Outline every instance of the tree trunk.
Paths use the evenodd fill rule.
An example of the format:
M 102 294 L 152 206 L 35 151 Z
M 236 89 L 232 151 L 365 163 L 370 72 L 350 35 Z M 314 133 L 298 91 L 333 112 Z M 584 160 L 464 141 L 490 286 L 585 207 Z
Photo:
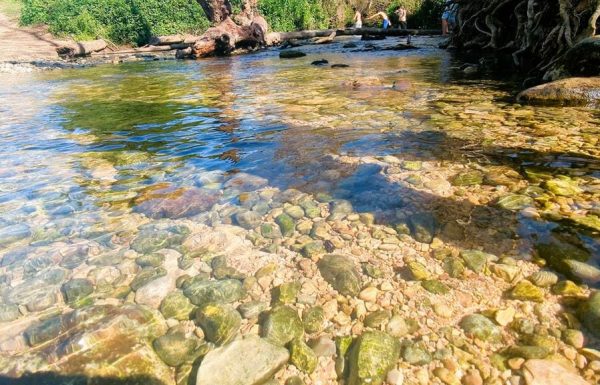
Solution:
M 256 0 L 244 0 L 242 6 L 242 12 L 238 15 L 232 15 L 232 8 L 229 0 L 198 0 L 204 11 L 208 19 L 216 25 L 208 29 L 196 42 L 192 48 L 191 56 L 197 58 L 215 55 L 227 55 L 238 49 L 253 50 L 265 45 L 265 39 L 268 27 L 266 20 L 257 14 L 256 7 L 257 5 Z
M 73 43 L 67 46 L 58 47 L 56 50 L 59 56 L 64 57 L 74 57 L 87 56 L 95 52 L 101 51 L 107 48 L 107 44 L 103 39 L 90 41 Z

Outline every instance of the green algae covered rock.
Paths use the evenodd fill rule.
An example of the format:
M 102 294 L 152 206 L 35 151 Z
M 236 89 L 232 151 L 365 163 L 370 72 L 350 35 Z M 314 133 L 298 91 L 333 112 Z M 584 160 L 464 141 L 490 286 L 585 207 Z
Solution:
M 408 225 L 410 229 L 412 237 L 418 242 L 430 244 L 432 242 L 437 230 L 438 226 L 436 218 L 431 213 L 425 212 L 412 214 L 408 219 Z
M 468 267 L 475 272 L 480 273 L 484 270 L 489 261 L 494 261 L 498 259 L 496 256 L 477 250 L 463 250 L 460 254 L 463 259 Z
M 433 294 L 445 294 L 449 293 L 450 289 L 444 284 L 438 280 L 426 280 L 421 282 L 422 287 L 426 290 Z
M 582 288 L 572 281 L 568 280 L 559 281 L 559 282 L 552 286 L 552 293 L 557 295 L 570 296 L 578 296 L 583 294 Z
M 402 359 L 411 365 L 426 365 L 430 363 L 432 359 L 431 354 L 426 350 L 422 347 L 417 344 L 412 343 L 408 343 L 403 347 L 402 352 Z
M 298 293 L 301 288 L 301 284 L 298 282 L 291 282 L 287 283 L 284 283 L 273 289 L 273 298 L 278 302 L 287 304 L 295 302 Z
M 170 293 L 164 298 L 160 306 L 160 310 L 163 315 L 166 319 L 173 318 L 181 321 L 185 320 L 189 320 L 195 307 L 194 307 L 190 301 L 182 292 L 178 290 Z
M 184 295 L 189 298 L 194 305 L 201 306 L 210 303 L 219 303 L 223 304 L 232 303 L 244 298 L 246 294 L 242 284 L 239 280 L 229 279 L 217 281 L 212 281 L 200 278 L 199 279 L 193 278 L 191 282 L 187 283 L 183 289 Z
M 338 378 L 342 379 L 347 377 L 349 371 L 348 368 L 348 357 L 353 340 L 352 336 L 339 336 L 335 338 L 336 353 L 335 366 L 336 373 Z
M 182 243 L 186 236 L 189 235 L 190 231 L 186 226 L 173 226 L 166 229 L 155 229 L 151 227 L 144 228 L 139 232 L 137 237 L 132 241 L 131 248 L 137 252 L 143 254 L 149 254 L 162 249 L 171 247 Z
M 291 236 L 294 232 L 295 227 L 295 223 L 293 218 L 287 214 L 283 213 L 285 214 L 281 214 L 275 218 L 275 221 L 279 227 L 282 235 L 285 237 L 287 237 Z
M 53 317 L 31 326 L 25 330 L 24 334 L 27 341 L 30 346 L 35 346 L 43 343 L 58 337 L 61 331 L 62 323 L 62 319 L 58 316 Z
M 416 261 L 411 261 L 407 263 L 407 266 L 413 279 L 421 281 L 426 280 L 430 278 L 430 273 L 429 273 L 424 265 Z
M 501 335 L 501 330 L 488 318 L 480 314 L 473 314 L 465 317 L 460 321 L 460 326 L 467 335 L 484 341 L 495 342 L 499 342 Z
M 141 270 L 131 282 L 130 286 L 132 290 L 136 291 L 150 282 L 156 279 L 163 277 L 167 275 L 167 271 L 162 267 L 156 268 L 146 268 Z
M 173 333 L 169 333 L 158 338 L 153 343 L 153 347 L 160 358 L 168 365 L 172 367 L 176 367 L 188 361 L 193 361 L 193 356 L 192 354 L 197 347 L 198 339 L 188 337 L 182 332 L 175 332 Z
M 454 186 L 466 186 L 479 185 L 483 183 L 484 175 L 482 172 L 475 170 L 469 171 L 455 175 L 451 180 L 451 184 Z
M 529 281 L 527 280 L 522 280 L 510 290 L 510 297 L 513 299 L 525 301 L 543 302 L 544 298 L 544 294 L 542 290 Z
M 66 302 L 73 305 L 79 302 L 92 293 L 94 289 L 91 281 L 87 279 L 81 278 L 73 279 L 67 282 L 62 285 L 61 290 L 64 296 Z
M 197 313 L 196 320 L 203 330 L 207 341 L 215 343 L 217 345 L 224 345 L 233 339 L 240 329 L 241 323 L 241 315 L 234 309 L 228 305 L 210 304 L 201 308 Z
M 534 205 L 534 200 L 530 197 L 526 195 L 516 194 L 509 194 L 499 198 L 496 203 L 496 205 L 504 209 L 514 211 L 521 210 L 525 208 L 530 207 Z
M 505 350 L 505 354 L 510 357 L 519 357 L 527 359 L 542 359 L 547 357 L 551 352 L 550 350 L 544 347 L 540 346 L 518 345 L 514 345 Z
M 381 385 L 383 382 L 387 373 L 393 368 L 397 361 L 400 353 L 400 345 L 398 340 L 383 332 L 377 331 L 371 331 L 363 333 L 352 346 L 349 358 L 349 368 L 350 372 L 349 376 L 348 385 Z
M 279 305 L 271 310 L 267 315 L 261 325 L 261 335 L 269 342 L 282 347 L 294 339 L 302 337 L 304 333 L 304 329 L 303 324 L 297 313 L 293 308 L 287 306 Z
M 319 270 L 324 279 L 336 290 L 343 295 L 356 296 L 360 290 L 362 283 L 361 277 L 354 264 L 349 258 L 339 255 L 325 255 L 318 263 Z
M 318 361 L 316 354 L 313 351 L 304 341 L 302 338 L 296 338 L 292 340 L 289 346 L 290 356 L 290 362 L 300 370 L 306 373 L 311 374 L 316 368 Z
M 308 334 L 317 333 L 323 330 L 325 321 L 325 316 L 323 308 L 319 306 L 315 306 L 306 310 L 303 315 L 303 321 L 304 329 Z
M 590 295 L 588 300 L 582 305 L 579 312 L 579 316 L 585 326 L 594 334 L 598 337 L 600 337 L 600 292 L 595 292 Z
M 311 258 L 314 256 L 318 255 L 323 254 L 326 252 L 323 242 L 319 240 L 315 241 L 312 241 L 305 244 L 302 248 L 301 252 L 304 257 Z
M 566 176 L 558 176 L 557 178 L 544 181 L 544 187 L 554 194 L 560 196 L 568 196 L 566 197 L 577 195 L 582 192 L 581 188 L 578 186 L 577 182 L 570 178 Z

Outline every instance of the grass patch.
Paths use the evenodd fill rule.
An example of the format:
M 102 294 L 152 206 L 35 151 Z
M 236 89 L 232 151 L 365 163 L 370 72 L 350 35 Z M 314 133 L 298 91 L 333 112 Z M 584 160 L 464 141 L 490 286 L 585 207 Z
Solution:
M 7 16 L 12 20 L 18 20 L 20 16 L 23 5 L 21 0 L 0 0 L 0 12 Z

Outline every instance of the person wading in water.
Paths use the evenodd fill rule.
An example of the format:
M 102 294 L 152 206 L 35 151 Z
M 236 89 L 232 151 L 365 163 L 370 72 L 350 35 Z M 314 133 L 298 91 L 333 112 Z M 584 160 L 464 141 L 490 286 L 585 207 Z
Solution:
M 353 8 L 354 13 L 354 17 L 353 20 L 355 24 L 354 23 L 354 28 L 362 28 L 362 15 L 360 11 L 359 11 L 355 8 Z
M 387 29 L 390 25 L 390 21 L 388 16 L 385 12 L 381 11 L 382 12 L 378 12 L 370 17 L 369 17 L 365 20 L 370 20 L 374 19 L 378 17 L 381 17 L 383 20 L 382 28 L 385 29 Z
M 404 6 L 405 5 L 400 5 L 396 11 L 395 12 L 398 18 L 399 22 L 399 28 L 403 29 L 407 29 L 407 11 Z
M 458 9 L 458 4 L 453 0 L 446 0 L 445 9 L 442 15 L 442 35 L 448 35 L 449 31 L 455 27 L 456 21 L 456 16 Z

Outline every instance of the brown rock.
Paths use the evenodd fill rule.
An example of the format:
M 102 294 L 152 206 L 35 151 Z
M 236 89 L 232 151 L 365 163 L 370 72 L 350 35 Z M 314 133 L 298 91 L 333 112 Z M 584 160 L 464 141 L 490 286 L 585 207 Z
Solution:
M 517 101 L 521 103 L 548 105 L 580 105 L 593 104 L 600 101 L 600 77 L 592 77 L 588 78 L 568 78 L 536 86 L 523 91 L 517 96 Z
M 523 373 L 526 385 L 562 385 L 566 384 L 573 385 L 589 385 L 587 381 L 586 381 L 573 370 L 572 371 L 553 361 L 542 359 L 530 359 L 523 366 Z

